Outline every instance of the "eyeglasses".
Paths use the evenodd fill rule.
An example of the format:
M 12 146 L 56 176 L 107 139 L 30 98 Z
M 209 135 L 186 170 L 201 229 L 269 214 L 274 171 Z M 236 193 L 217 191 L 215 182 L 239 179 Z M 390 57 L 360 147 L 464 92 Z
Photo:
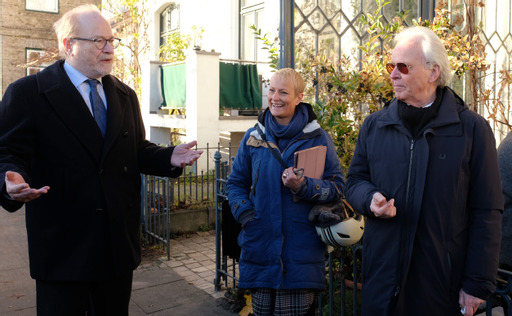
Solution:
M 395 67 L 397 67 L 400 73 L 404 74 L 408 74 L 409 70 L 409 66 L 407 64 L 403 63 L 387 63 L 386 65 L 386 69 L 390 75 L 392 73 Z
M 104 49 L 107 44 L 107 42 L 110 43 L 113 48 L 117 48 L 119 45 L 121 41 L 121 39 L 117 38 L 114 37 L 110 39 L 106 39 L 102 37 L 94 38 L 95 39 L 79 38 L 75 37 L 70 39 L 74 40 L 78 40 L 89 41 L 93 42 L 97 49 L 102 50 Z

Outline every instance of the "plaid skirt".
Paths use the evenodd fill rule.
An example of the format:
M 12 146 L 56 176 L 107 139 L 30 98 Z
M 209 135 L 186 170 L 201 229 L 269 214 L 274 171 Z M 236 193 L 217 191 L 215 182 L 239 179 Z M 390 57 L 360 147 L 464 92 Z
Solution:
M 302 316 L 307 315 L 311 308 L 315 298 L 316 291 L 307 289 L 278 290 L 265 288 L 251 289 L 253 313 L 256 316 Z

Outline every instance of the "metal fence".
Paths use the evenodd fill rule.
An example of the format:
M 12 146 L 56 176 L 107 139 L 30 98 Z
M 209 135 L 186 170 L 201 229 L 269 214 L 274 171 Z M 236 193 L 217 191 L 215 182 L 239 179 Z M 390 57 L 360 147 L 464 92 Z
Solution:
M 486 309 L 486 316 L 491 316 L 492 312 L 493 302 L 495 306 L 497 303 L 504 308 L 504 315 L 512 316 L 512 272 L 507 270 L 499 269 L 497 276 L 497 287 L 495 293 L 487 300 Z
M 171 178 L 148 175 L 142 175 L 141 206 L 141 219 L 143 235 L 150 244 L 162 244 L 167 253 L 168 261 L 170 257 L 169 241 L 171 237 L 170 222 L 170 213 L 177 210 L 192 209 L 207 206 L 211 206 L 215 205 L 216 198 L 215 191 L 215 170 L 210 167 L 209 158 L 211 154 L 222 152 L 221 157 L 230 161 L 232 149 L 230 142 L 226 147 L 219 144 L 215 147 L 210 147 L 208 143 L 205 148 L 196 148 L 196 150 L 203 150 L 207 158 L 206 169 L 198 173 L 193 171 L 197 169 L 195 165 L 185 168 L 183 174 L 177 178 Z
M 142 175 L 142 184 L 141 197 L 142 202 L 141 219 L 143 236 L 147 238 L 149 244 L 162 244 L 166 250 L 168 261 L 170 258 L 170 211 L 173 204 L 172 202 L 174 198 L 173 180 L 165 177 L 161 177 Z

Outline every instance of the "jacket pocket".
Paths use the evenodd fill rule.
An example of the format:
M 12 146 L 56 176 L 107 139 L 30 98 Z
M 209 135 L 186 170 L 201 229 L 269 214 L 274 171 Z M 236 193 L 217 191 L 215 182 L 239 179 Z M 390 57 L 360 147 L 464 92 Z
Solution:
M 241 256 L 239 260 L 258 265 L 268 265 L 272 262 L 273 250 L 271 240 L 271 227 L 260 219 L 255 217 L 247 223 L 241 232 L 238 238 L 238 241 L 241 248 Z
M 295 214 L 292 225 L 287 229 L 287 258 L 292 262 L 300 264 L 318 264 L 325 263 L 325 256 L 326 246 L 322 241 L 318 234 L 314 225 L 303 215 Z M 301 211 L 295 212 L 300 213 Z

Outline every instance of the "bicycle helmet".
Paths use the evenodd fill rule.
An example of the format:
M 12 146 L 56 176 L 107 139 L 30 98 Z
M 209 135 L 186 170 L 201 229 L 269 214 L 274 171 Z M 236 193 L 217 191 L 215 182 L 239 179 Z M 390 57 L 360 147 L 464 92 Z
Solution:
M 350 246 L 358 242 L 362 237 L 364 230 L 364 217 L 361 215 L 354 212 L 350 205 L 346 204 L 342 213 L 341 219 L 330 225 L 315 225 L 316 231 L 318 235 L 325 244 L 335 247 L 343 247 Z M 320 204 L 315 206 L 314 208 L 318 208 L 316 211 L 317 214 L 329 209 L 330 208 Z M 341 213 L 337 212 L 338 216 Z

